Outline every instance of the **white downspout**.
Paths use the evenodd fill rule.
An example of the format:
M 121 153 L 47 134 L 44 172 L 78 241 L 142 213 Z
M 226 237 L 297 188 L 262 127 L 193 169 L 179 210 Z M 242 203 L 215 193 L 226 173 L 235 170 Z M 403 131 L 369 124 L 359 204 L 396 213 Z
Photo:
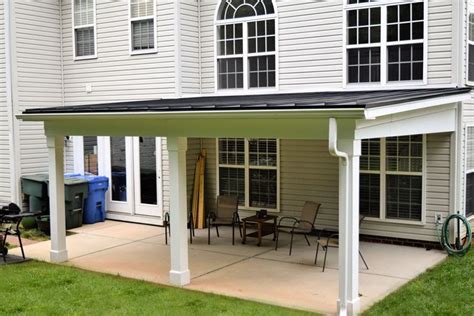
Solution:
M 336 118 L 329 118 L 329 153 L 333 156 L 340 158 L 340 163 L 342 167 L 339 172 L 339 244 L 339 288 L 338 311 L 338 315 L 347 315 L 348 311 L 347 307 L 348 299 L 349 273 L 348 252 L 349 239 L 348 232 L 349 208 L 349 184 L 350 180 L 349 175 L 349 155 L 345 152 L 339 151 L 337 147 L 338 138 L 337 131 L 338 127 Z
M 13 50 L 11 31 L 12 27 L 11 16 L 11 1 L 4 1 L 4 24 L 5 56 L 5 60 L 6 100 L 9 129 L 10 128 L 9 138 L 10 156 L 10 172 L 11 194 L 12 202 L 19 204 L 20 197 L 18 165 L 19 161 L 16 150 L 17 138 L 15 116 L 13 94 L 13 85 L 12 48 Z

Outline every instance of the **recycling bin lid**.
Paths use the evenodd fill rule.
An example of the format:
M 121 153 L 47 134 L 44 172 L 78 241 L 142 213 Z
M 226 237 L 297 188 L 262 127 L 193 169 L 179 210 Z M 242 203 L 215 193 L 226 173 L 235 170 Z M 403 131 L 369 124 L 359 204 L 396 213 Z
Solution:
M 86 175 L 81 177 L 85 179 L 90 183 L 107 182 L 109 181 L 108 177 L 104 176 Z

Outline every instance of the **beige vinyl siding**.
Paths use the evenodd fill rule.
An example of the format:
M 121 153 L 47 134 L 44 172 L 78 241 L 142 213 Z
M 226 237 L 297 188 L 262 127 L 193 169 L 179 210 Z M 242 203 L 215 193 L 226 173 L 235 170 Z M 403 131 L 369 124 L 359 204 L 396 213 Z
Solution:
M 198 10 L 199 10 L 197 1 L 190 0 L 192 1 L 185 1 L 181 3 L 181 65 L 182 87 L 182 92 L 184 95 L 189 94 L 200 94 L 199 65 L 199 33 Z
M 450 1 L 428 1 L 428 7 L 428 84 L 450 84 L 453 80 L 452 76 L 453 62 L 452 56 L 453 54 L 452 49 L 453 25 L 453 7 Z
M 129 14 L 128 1 L 118 1 L 96 0 L 96 14 L 97 40 L 96 44 L 97 58 L 84 60 L 73 60 L 73 53 L 71 7 L 71 1 L 62 0 L 63 20 L 64 76 L 65 98 L 66 104 L 80 104 L 135 100 L 156 99 L 175 94 L 175 72 L 174 63 L 175 59 L 174 4 L 173 0 L 157 0 L 156 19 L 157 53 L 134 55 L 130 55 L 129 30 Z M 87 93 L 85 88 L 89 85 L 92 89 L 92 93 Z
M 325 88 L 341 88 L 343 81 L 343 8 L 343 0 L 333 1 L 279 1 L 277 6 L 279 14 L 279 60 L 280 76 L 279 81 L 281 90 Z
M 60 9 L 59 2 L 18 0 L 14 2 L 14 21 L 15 61 L 16 67 L 14 92 L 16 114 L 30 107 L 43 107 L 60 106 L 62 102 L 61 86 L 60 39 L 59 27 L 60 23 Z M 20 166 L 22 174 L 27 174 L 47 172 L 48 165 L 46 140 L 42 123 L 19 121 Z
M 201 49 L 201 89 L 204 94 L 214 93 L 215 89 L 215 55 L 214 32 L 215 11 L 219 1 L 212 1 L 208 0 L 206 1 L 201 1 L 201 9 L 200 13 L 201 19 L 200 23 Z
M 0 1 L 0 204 L 4 204 L 9 202 L 12 200 L 11 191 L 11 177 L 10 154 L 9 129 L 10 131 L 9 120 L 9 113 L 6 102 L 6 77 L 5 70 L 6 72 L 5 61 L 5 36 L 4 13 L 3 1 Z
M 343 87 L 343 23 L 344 15 L 343 4 L 344 0 L 332 1 L 277 1 L 279 38 L 279 87 L 281 91 L 338 89 Z M 452 75 L 452 6 L 450 1 L 428 1 L 428 84 L 441 85 L 452 84 Z M 214 30 L 215 14 L 218 1 L 202 1 L 201 6 L 201 39 L 202 85 L 203 93 L 211 93 L 215 91 L 214 75 L 215 71 Z
M 280 193 L 281 211 L 278 216 L 300 216 L 301 209 L 305 201 L 314 201 L 322 204 L 317 220 L 317 229 L 323 228 L 336 230 L 338 226 L 338 159 L 329 155 L 326 141 L 310 140 L 289 140 L 281 139 L 280 144 Z M 422 240 L 436 241 L 434 221 L 434 212 L 441 212 L 445 218 L 448 214 L 450 202 L 450 141 L 451 137 L 449 133 L 433 134 L 427 136 L 426 219 L 426 225 L 414 225 L 367 221 L 362 226 L 361 233 L 370 235 Z M 209 153 L 206 172 L 207 181 L 206 192 L 206 206 L 209 210 L 214 208 L 215 202 L 217 177 L 216 172 L 216 139 L 203 139 L 203 146 Z M 251 213 L 241 211 L 241 217 Z

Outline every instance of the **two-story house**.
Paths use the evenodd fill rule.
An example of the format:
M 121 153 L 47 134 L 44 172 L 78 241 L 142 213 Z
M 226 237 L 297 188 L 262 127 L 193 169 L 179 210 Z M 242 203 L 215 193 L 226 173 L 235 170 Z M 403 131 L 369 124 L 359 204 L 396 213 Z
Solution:
M 1 10 L 0 47 L 2 74 L 0 101 L 0 202 L 21 200 L 20 175 L 54 170 L 68 171 L 98 173 L 110 177 L 107 218 L 161 225 L 165 213 L 170 211 L 178 232 L 182 229 L 192 190 L 195 162 L 200 149 L 206 149 L 206 209 L 213 210 L 217 195 L 238 195 L 242 214 L 264 208 L 281 216 L 298 216 L 305 200 L 322 203 L 315 227 L 343 231 L 340 256 L 341 289 L 340 309 L 357 310 L 357 283 L 358 213 L 367 217 L 360 234 L 416 243 L 437 242 L 436 227 L 449 214 L 458 212 L 467 216 L 474 215 L 474 155 L 474 104 L 467 86 L 474 82 L 474 10 L 468 0 L 348 0 L 320 1 L 222 0 L 79 0 L 3 1 Z M 175 284 L 189 283 L 184 236 L 172 244 L 172 279 Z M 53 228 L 55 260 L 67 260 L 62 227 Z M 61 203 L 52 204 L 52 216 L 56 215 Z

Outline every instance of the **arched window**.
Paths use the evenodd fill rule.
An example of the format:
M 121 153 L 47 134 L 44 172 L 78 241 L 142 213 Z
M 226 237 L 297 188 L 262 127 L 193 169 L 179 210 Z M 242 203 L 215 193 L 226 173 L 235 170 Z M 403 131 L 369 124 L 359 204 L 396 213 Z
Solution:
M 243 89 L 276 87 L 276 28 L 276 19 L 275 10 L 272 0 L 222 0 L 217 14 L 217 81 L 218 89 Z

